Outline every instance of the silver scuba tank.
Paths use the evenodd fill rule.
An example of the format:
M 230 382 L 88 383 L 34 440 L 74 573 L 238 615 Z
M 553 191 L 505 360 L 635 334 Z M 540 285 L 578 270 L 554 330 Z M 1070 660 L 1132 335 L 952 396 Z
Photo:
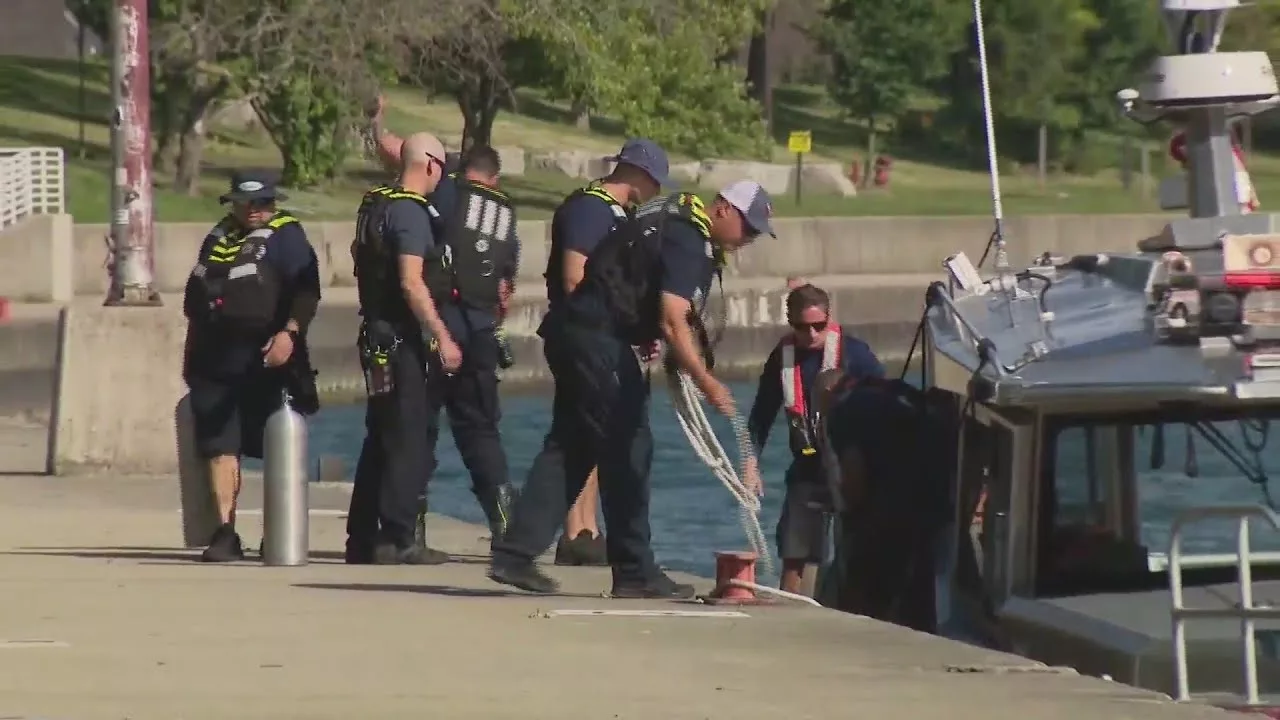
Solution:
M 307 428 L 304 417 L 293 409 L 290 396 L 284 391 L 280 408 L 267 419 L 264 432 L 264 471 L 263 542 L 262 559 L 266 566 L 299 566 L 308 564 L 309 544 L 309 508 Z

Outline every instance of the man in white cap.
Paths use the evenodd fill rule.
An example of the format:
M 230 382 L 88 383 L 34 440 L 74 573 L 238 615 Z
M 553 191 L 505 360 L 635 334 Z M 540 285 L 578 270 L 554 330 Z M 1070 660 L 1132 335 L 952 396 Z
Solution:
M 712 405 L 727 415 L 737 412 L 729 389 L 711 374 L 695 341 L 696 324 L 725 253 L 736 251 L 762 234 L 772 234 L 770 197 L 757 182 L 741 181 L 725 187 L 709 206 L 690 193 L 669 194 L 641 205 L 594 249 L 582 280 L 562 302 L 550 310 L 542 328 L 548 363 L 562 397 L 542 453 L 536 458 L 515 505 L 505 536 L 494 542 L 490 578 L 531 592 L 555 593 L 559 585 L 536 567 L 535 560 L 551 545 L 570 499 L 577 496 L 593 466 L 597 466 L 607 530 L 607 554 L 613 570 L 612 596 L 636 598 L 690 598 L 694 588 L 673 581 L 658 567 L 651 549 L 649 519 L 649 475 L 653 449 L 646 444 L 647 382 L 634 349 L 662 339 L 674 364 L 689 375 Z M 749 458 L 747 483 L 760 486 L 753 458 Z

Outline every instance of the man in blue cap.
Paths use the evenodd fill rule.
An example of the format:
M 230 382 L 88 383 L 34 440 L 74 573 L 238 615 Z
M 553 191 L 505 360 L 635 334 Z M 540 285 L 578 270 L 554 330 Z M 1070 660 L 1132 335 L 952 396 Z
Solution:
M 692 194 L 678 193 L 653 199 L 632 212 L 592 250 L 581 281 L 550 310 L 541 327 L 547 361 L 556 383 L 556 405 L 547 439 L 519 495 L 504 538 L 494 543 L 490 579 L 532 592 L 554 593 L 559 585 L 536 567 L 535 560 L 551 543 L 561 513 L 582 488 L 592 468 L 597 467 L 608 534 L 606 555 L 613 570 L 612 596 L 636 598 L 692 598 L 693 587 L 672 581 L 656 564 L 650 542 L 649 511 L 649 474 L 653 450 L 648 424 L 648 382 L 634 347 L 646 348 L 661 338 L 675 367 L 687 373 L 710 403 L 727 416 L 736 412 L 729 390 L 712 375 L 694 337 L 721 258 L 764 234 L 772 234 L 770 197 L 756 182 L 744 181 L 726 187 L 709 206 Z M 749 459 L 747 484 L 760 485 L 753 463 Z
M 557 308 L 582 279 L 587 259 L 601 241 L 626 217 L 629 209 L 656 196 L 669 181 L 669 162 L 665 151 L 655 142 L 645 139 L 633 139 L 627 141 L 613 159 L 617 164 L 610 174 L 571 193 L 556 210 L 552 220 L 551 241 L 545 275 L 550 308 Z M 580 493 L 570 500 L 571 505 L 556 552 L 556 563 L 560 565 L 607 565 L 606 543 L 598 527 L 599 493 L 597 474 L 593 469 Z M 553 405 L 553 413 L 565 403 L 558 392 Z M 651 444 L 647 423 L 642 429 L 643 442 Z M 645 355 L 653 354 L 651 349 L 645 349 Z
M 207 562 L 227 562 L 244 558 L 243 545 L 234 527 L 236 503 L 240 487 L 240 456 L 263 458 L 263 431 L 267 417 L 280 406 L 282 389 L 289 388 L 297 411 L 308 415 L 318 410 L 314 377 L 306 357 L 305 339 L 308 326 L 316 314 L 321 292 L 316 254 L 299 220 L 276 206 L 285 196 L 277 190 L 275 177 L 268 172 L 235 172 L 230 191 L 219 199 L 231 209 L 206 237 L 184 291 L 184 310 L 188 323 L 182 375 L 189 388 L 198 451 L 207 460 L 221 521 L 201 559 Z

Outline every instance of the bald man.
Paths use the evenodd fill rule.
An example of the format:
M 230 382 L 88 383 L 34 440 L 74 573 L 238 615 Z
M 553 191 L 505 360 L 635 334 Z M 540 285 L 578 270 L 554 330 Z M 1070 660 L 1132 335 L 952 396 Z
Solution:
M 449 557 L 414 541 L 419 504 L 432 468 L 427 438 L 435 433 L 438 413 L 432 413 L 426 385 L 428 342 L 438 351 L 440 364 L 447 373 L 458 370 L 462 354 L 438 312 L 424 279 L 424 263 L 435 254 L 439 240 L 432 235 L 432 209 L 426 198 L 444 177 L 445 150 L 441 142 L 431 134 L 421 133 L 407 137 L 400 148 L 400 176 L 396 186 L 378 186 L 364 196 L 359 212 L 353 251 L 362 318 L 359 344 L 367 385 L 366 436 L 359 459 L 348 517 L 346 559 L 351 564 L 439 564 Z

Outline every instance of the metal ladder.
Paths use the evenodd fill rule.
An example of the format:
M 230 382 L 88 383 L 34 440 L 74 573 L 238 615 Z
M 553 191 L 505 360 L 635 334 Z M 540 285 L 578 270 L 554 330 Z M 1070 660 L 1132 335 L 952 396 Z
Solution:
M 1171 611 L 1177 692 L 1176 699 L 1181 702 L 1190 701 L 1186 636 L 1185 627 L 1187 620 L 1208 619 L 1239 619 L 1241 627 L 1242 655 L 1245 684 L 1245 700 L 1248 705 L 1259 705 L 1255 626 L 1258 619 L 1280 619 L 1280 608 L 1254 606 L 1251 567 L 1253 556 L 1250 548 L 1249 525 L 1250 518 L 1260 518 L 1276 530 L 1280 530 L 1280 516 L 1268 508 L 1260 505 L 1199 507 L 1187 509 L 1176 517 L 1171 527 L 1168 555 L 1169 584 L 1172 600 Z M 1186 608 L 1183 603 L 1182 570 L 1185 564 L 1196 565 L 1196 555 L 1183 557 L 1181 544 L 1183 531 L 1186 526 L 1208 519 L 1238 519 L 1236 562 L 1240 601 L 1239 606 L 1232 608 Z

